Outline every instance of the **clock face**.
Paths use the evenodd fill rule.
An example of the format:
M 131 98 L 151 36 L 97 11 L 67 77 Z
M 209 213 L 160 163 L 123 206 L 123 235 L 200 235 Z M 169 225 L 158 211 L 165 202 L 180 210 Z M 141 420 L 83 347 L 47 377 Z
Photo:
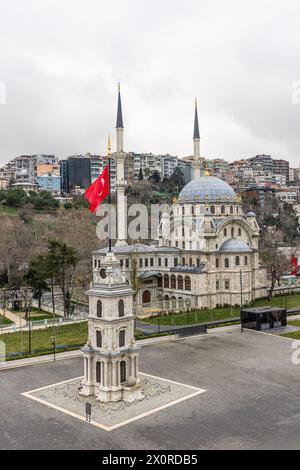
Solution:
M 120 278 L 121 274 L 121 269 L 117 267 L 114 267 L 112 271 L 112 276 L 116 279 Z
M 100 277 L 103 279 L 107 278 L 106 277 L 106 270 L 105 269 L 101 269 L 100 272 Z

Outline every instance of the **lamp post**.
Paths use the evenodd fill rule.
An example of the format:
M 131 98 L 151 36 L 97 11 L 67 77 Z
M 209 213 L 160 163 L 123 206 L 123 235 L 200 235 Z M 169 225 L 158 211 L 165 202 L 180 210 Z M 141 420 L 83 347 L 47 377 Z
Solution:
M 25 309 L 26 315 L 27 320 L 28 318 L 28 345 L 29 355 L 31 355 L 32 344 L 31 337 L 31 324 L 30 309 L 28 305 Z
M 240 314 L 241 328 L 241 332 L 243 332 L 243 320 L 242 316 L 243 300 L 243 284 L 242 273 L 242 269 L 240 269 L 240 297 L 241 295 L 240 302 Z
M 49 339 L 51 339 L 53 347 L 53 361 L 56 362 L 56 336 L 53 336 Z
M 187 308 L 188 324 L 190 324 L 190 315 L 191 303 L 191 299 L 188 298 L 186 301 Z

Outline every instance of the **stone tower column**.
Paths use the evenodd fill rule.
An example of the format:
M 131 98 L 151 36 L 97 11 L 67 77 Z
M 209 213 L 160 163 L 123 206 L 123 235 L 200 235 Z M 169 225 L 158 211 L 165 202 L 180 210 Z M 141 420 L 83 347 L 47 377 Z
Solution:
M 105 259 L 99 266 L 93 259 L 93 266 L 97 266 L 93 271 L 93 281 L 88 292 L 89 300 L 88 332 L 89 338 L 87 343 L 82 349 L 84 360 L 84 377 L 82 381 L 82 388 L 80 393 L 85 396 L 95 396 L 99 401 L 106 402 L 124 401 L 130 402 L 142 397 L 142 388 L 139 382 L 138 365 L 139 347 L 135 344 L 134 331 L 133 298 L 133 291 L 126 281 L 118 262 L 112 253 L 108 252 Z

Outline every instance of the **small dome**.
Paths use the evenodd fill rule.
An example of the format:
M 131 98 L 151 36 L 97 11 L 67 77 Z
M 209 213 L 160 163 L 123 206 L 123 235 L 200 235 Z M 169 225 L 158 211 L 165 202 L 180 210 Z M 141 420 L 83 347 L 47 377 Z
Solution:
M 204 176 L 199 178 L 198 178 L 191 181 L 184 187 L 180 194 L 178 199 L 179 203 L 183 203 L 188 202 L 188 203 L 207 202 L 235 202 L 236 194 L 234 190 L 224 181 L 216 177 L 210 176 Z
M 219 249 L 220 252 L 252 252 L 252 250 L 247 243 L 243 240 L 231 238 L 227 240 L 223 243 Z
M 127 386 L 130 387 L 134 387 L 136 385 L 137 381 L 135 377 L 131 376 L 129 376 L 127 380 Z
M 256 217 L 256 213 L 252 211 L 250 211 L 247 213 L 247 217 Z

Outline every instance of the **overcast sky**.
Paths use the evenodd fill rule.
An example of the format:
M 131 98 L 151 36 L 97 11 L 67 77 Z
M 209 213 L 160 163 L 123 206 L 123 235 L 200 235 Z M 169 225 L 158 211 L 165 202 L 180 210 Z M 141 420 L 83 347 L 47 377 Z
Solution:
M 39 153 L 54 153 L 61 157 L 77 153 L 105 153 L 108 131 L 112 132 L 114 146 L 117 82 L 121 81 L 126 150 L 176 154 L 182 157 L 192 153 L 194 99 L 197 95 L 201 137 L 201 154 L 209 158 L 220 157 L 231 160 L 263 153 L 290 160 L 295 165 L 300 164 L 300 104 L 292 103 L 292 86 L 300 77 L 300 6 L 298 0 L 273 1 L 263 0 L 106 0 L 0 0 L 0 77 L 6 88 L 6 104 L 0 104 L 0 164 L 20 154 Z M 4 86 L 0 84 L 0 101 Z

